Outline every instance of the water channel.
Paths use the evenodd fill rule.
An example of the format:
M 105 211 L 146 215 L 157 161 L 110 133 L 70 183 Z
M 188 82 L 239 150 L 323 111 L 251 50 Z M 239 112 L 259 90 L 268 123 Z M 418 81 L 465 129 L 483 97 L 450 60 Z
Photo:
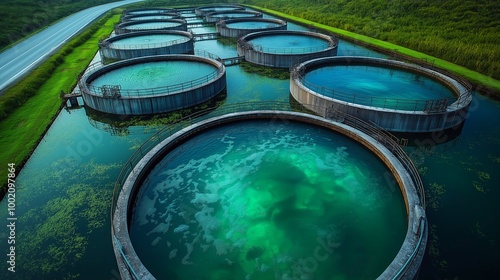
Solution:
M 77 109 L 62 110 L 17 178 L 17 202 L 16 273 L 8 272 L 5 260 L 0 267 L 0 279 L 119 279 L 111 243 L 109 212 L 114 183 L 123 165 L 136 149 L 155 132 L 163 127 L 160 119 L 154 118 L 145 125 L 123 126 L 120 119 L 112 121 L 113 127 L 90 117 L 83 106 Z M 500 103 L 475 93 L 470 115 L 460 130 L 425 135 L 414 141 L 406 149 L 418 166 L 427 191 L 427 213 L 430 226 L 428 247 L 420 275 L 424 279 L 484 279 L 499 271 L 500 233 L 500 206 L 498 202 L 500 173 L 500 128 L 496 122 L 500 117 Z M 227 97 L 220 106 L 241 102 L 264 101 L 289 101 L 289 78 L 277 78 L 264 71 L 251 71 L 241 65 L 227 67 Z M 223 58 L 236 56 L 236 43 L 230 40 L 208 40 L 195 43 L 195 49 L 208 51 Z M 365 55 L 377 57 L 385 56 L 341 40 L 338 55 Z M 0 250 L 5 256 L 8 252 L 7 231 L 2 229 Z M 288 30 L 308 30 L 304 27 L 289 23 Z M 212 32 L 216 29 L 198 27 L 195 33 Z M 8 211 L 0 211 L 0 219 L 6 221 Z M 7 209 L 7 203 L 4 199 L 0 204 L 0 209 Z

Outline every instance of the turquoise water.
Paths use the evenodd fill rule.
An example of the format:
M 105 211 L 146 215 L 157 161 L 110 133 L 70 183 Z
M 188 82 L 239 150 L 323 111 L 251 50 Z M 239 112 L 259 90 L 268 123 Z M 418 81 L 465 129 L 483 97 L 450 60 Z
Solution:
M 414 110 L 418 103 L 414 102 L 403 102 L 406 101 L 422 100 L 421 105 L 424 106 L 426 100 L 434 100 L 444 98 L 453 98 L 454 94 L 450 89 L 437 81 L 417 73 L 390 68 L 371 66 L 350 65 L 348 66 L 325 66 L 306 72 L 304 84 L 309 88 L 325 96 L 359 104 L 373 106 L 405 110 Z
M 112 42 L 111 47 L 120 48 L 128 48 L 136 46 L 140 48 L 146 48 L 150 47 L 153 48 L 158 46 L 163 45 L 163 46 L 178 40 L 184 42 L 189 40 L 189 38 L 185 36 L 176 34 L 155 34 L 153 35 L 144 35 L 136 36 L 125 38 L 118 40 Z
M 134 11 L 128 13 L 130 14 L 134 14 L 132 15 L 141 14 L 158 13 L 160 13 L 168 12 L 168 10 L 156 10 L 152 9 L 154 10 L 150 10 Z
M 200 9 L 201 11 L 208 12 L 215 12 L 226 11 L 239 10 L 238 8 L 232 7 L 212 7 L 208 8 L 204 8 Z
M 122 90 L 151 89 L 176 85 L 193 81 L 207 76 L 218 71 L 216 67 L 210 64 L 192 61 L 174 61 L 165 61 L 141 63 L 123 67 L 108 72 L 99 76 L 91 82 L 92 86 L 100 87 L 104 85 L 120 85 Z M 149 94 L 149 91 L 144 91 L 144 94 Z
M 194 34 L 198 34 L 211 33 L 216 32 L 216 28 L 213 26 L 204 26 L 206 27 L 201 27 L 189 28 L 190 31 Z M 198 41 L 195 45 L 195 48 L 197 43 L 198 45 Z
M 6 255 L 0 263 L 0 279 L 120 279 L 110 239 L 109 207 L 114 184 L 122 167 L 137 148 L 157 130 L 165 127 L 153 119 L 148 125 L 124 127 L 119 132 L 101 129 L 86 115 L 85 108 L 75 108 L 69 111 L 62 110 L 25 165 L 16 178 L 18 227 L 16 233 L 18 239 L 16 273 L 7 272 Z M 498 202 L 500 174 L 500 126 L 496 123 L 500 116 L 500 102 L 475 93 L 469 114 L 458 136 L 440 132 L 425 136 L 416 147 L 406 148 L 420 170 L 427 193 L 427 213 L 431 229 L 429 233 L 429 243 L 420 274 L 420 279 L 493 279 L 499 270 L 500 234 L 500 206 Z M 239 64 L 227 68 L 227 98 L 220 107 L 240 102 L 269 101 L 289 102 L 289 79 L 280 80 L 263 75 L 244 71 Z M 364 56 L 383 57 L 383 55 L 342 40 L 339 43 L 339 55 L 351 55 L 357 53 Z M 215 43 L 203 45 L 211 52 L 224 53 L 237 52 L 226 44 Z M 8 233 L 5 229 L 0 231 L 0 252 L 8 252 Z M 0 220 L 7 221 L 7 199 L 0 201 Z M 288 23 L 289 30 L 308 30 L 304 26 Z M 360 263 L 368 263 L 377 258 L 364 258 Z M 113 125 L 122 125 L 118 118 Z
M 272 53 L 304 53 L 320 51 L 328 48 L 329 44 L 326 40 L 316 37 L 304 35 L 287 34 L 279 35 L 269 35 L 257 37 L 248 41 L 250 43 L 254 45 L 254 49 Z
M 178 17 L 174 15 L 156 15 L 154 16 L 143 16 L 130 18 L 130 20 L 134 21 L 145 20 L 157 20 L 170 19 Z
M 128 25 L 127 24 L 126 29 L 133 30 L 142 30 L 161 29 L 171 27 L 179 26 L 182 24 L 178 22 L 150 22 L 148 23 L 140 23 Z
M 240 18 L 251 17 L 255 17 L 255 14 L 249 13 L 239 12 L 236 12 L 232 13 L 226 13 L 214 15 L 211 15 L 211 17 L 222 18 Z
M 281 25 L 275 23 L 269 22 L 255 21 L 247 20 L 249 21 L 230 23 L 226 24 L 227 27 L 237 29 L 262 29 L 279 27 Z
M 307 277 L 295 279 L 372 279 L 379 275 L 393 259 L 403 242 L 407 227 L 405 206 L 399 189 L 392 189 L 383 174 L 391 174 L 375 156 L 347 138 L 325 129 L 301 123 L 265 120 L 239 122 L 212 129 L 194 137 L 174 150 L 159 163 L 145 180 L 137 200 L 130 228 L 132 243 L 142 261 L 157 279 L 285 279 L 289 277 Z M 313 264 L 318 266 L 313 270 L 309 270 Z

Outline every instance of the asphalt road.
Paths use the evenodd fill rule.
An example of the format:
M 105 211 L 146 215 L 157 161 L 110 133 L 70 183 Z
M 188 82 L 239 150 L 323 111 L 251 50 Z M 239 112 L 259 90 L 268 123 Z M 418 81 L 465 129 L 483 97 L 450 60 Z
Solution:
M 84 28 L 101 15 L 113 8 L 132 3 L 141 1 L 143 0 L 125 0 L 102 5 L 86 9 L 67 17 L 36 34 L 26 39 L 6 50 L 0 53 L 0 96 L 4 90 L 35 67 L 66 42 L 73 36 Z

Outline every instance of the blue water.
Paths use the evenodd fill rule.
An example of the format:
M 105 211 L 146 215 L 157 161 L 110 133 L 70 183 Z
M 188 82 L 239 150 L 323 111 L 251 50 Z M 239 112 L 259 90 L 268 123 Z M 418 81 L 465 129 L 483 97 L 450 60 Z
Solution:
M 450 89 L 437 81 L 417 73 L 397 69 L 373 66 L 351 65 L 347 66 L 324 66 L 305 73 L 305 85 L 309 88 L 325 96 L 335 98 L 344 101 L 365 105 L 405 110 L 413 110 L 417 106 L 417 102 L 405 102 L 407 101 L 422 100 L 419 108 L 425 105 L 425 100 L 434 100 L 444 98 L 453 98 L 454 94 Z
M 109 215 L 109 208 L 114 184 L 123 165 L 136 149 L 157 130 L 165 126 L 152 120 L 148 125 L 134 126 L 123 126 L 121 120 L 108 121 L 111 125 L 88 117 L 84 107 L 68 111 L 62 110 L 16 179 L 18 226 L 17 231 L 18 245 L 16 253 L 18 258 L 16 274 L 8 272 L 5 255 L 0 264 L 0 279 L 120 279 L 111 245 Z M 408 153 L 413 157 L 422 177 L 427 193 L 427 213 L 430 226 L 429 243 L 420 274 L 420 279 L 493 279 L 499 272 L 500 232 L 500 206 L 498 202 L 500 173 L 500 127 L 496 124 L 500 116 L 500 102 L 474 93 L 472 105 L 462 130 L 453 135 L 448 132 L 434 133 L 423 138 L 416 147 L 407 147 Z M 220 107 L 241 102 L 258 102 L 289 101 L 289 81 L 275 79 L 259 74 L 245 72 L 239 65 L 227 67 L 227 98 Z M 342 40 L 339 44 L 339 55 L 351 55 L 357 53 L 364 56 L 380 57 L 384 55 Z M 211 52 L 229 53 L 232 49 L 226 44 L 211 44 Z M 0 230 L 0 251 L 6 253 L 8 249 L 6 230 Z M 0 201 L 0 220 L 7 221 L 7 199 Z M 304 27 L 288 22 L 288 30 L 308 30 Z M 358 262 L 370 264 L 378 258 L 368 257 Z
M 158 10 L 152 9 L 154 10 L 149 10 L 133 11 L 129 12 L 129 14 L 134 14 L 132 15 L 141 14 L 158 13 L 162 13 L 170 11 L 168 10 Z
M 227 27 L 237 29 L 261 29 L 272 28 L 280 26 L 280 24 L 275 23 L 271 22 L 267 22 L 257 21 L 247 20 L 247 21 L 231 23 L 226 24 Z
M 111 47 L 118 48 L 135 48 L 133 47 L 142 48 L 152 48 L 160 46 L 164 46 L 176 42 L 184 42 L 189 40 L 189 38 L 185 36 L 176 34 L 155 34 L 151 35 L 146 35 L 134 36 L 125 38 L 118 40 L 112 42 Z
M 182 24 L 178 22 L 150 22 L 148 23 L 140 23 L 128 25 L 127 24 L 126 29 L 133 30 L 144 30 L 161 29 L 171 27 L 179 26 Z
M 174 61 L 167 61 L 151 62 L 136 64 L 119 68 L 106 73 L 98 77 L 90 83 L 93 86 L 100 87 L 104 85 L 120 85 L 124 95 L 126 90 L 130 90 L 130 94 L 134 94 L 136 89 L 151 89 L 165 87 L 194 81 L 219 71 L 215 66 L 205 63 L 190 61 Z M 149 94 L 149 91 L 144 91 L 143 94 Z
M 154 16 L 143 16 L 130 18 L 130 20 L 134 21 L 145 20 L 157 20 L 170 19 L 178 17 L 175 15 L 156 15 Z
M 282 54 L 285 53 L 305 53 L 321 51 L 329 47 L 329 43 L 325 40 L 317 37 L 304 35 L 288 34 L 270 35 L 260 36 L 255 38 L 248 41 L 249 43 L 253 44 L 254 49 L 259 50 L 265 52 Z
M 227 13 L 211 15 L 210 17 L 221 18 L 240 18 L 251 17 L 255 17 L 255 14 L 251 13 L 239 12 L 236 11 L 232 13 Z
M 145 181 L 138 197 L 130 228 L 132 242 L 145 266 L 159 279 L 167 279 L 176 275 L 181 279 L 228 279 L 228 275 L 233 279 L 280 279 L 300 274 L 308 279 L 333 279 L 340 277 L 355 279 L 372 279 L 378 276 L 394 258 L 406 233 L 406 212 L 401 193 L 390 185 L 383 174 L 390 174 L 387 168 L 372 154 L 353 141 L 328 130 L 306 124 L 265 120 L 234 123 L 206 131 L 184 143 L 159 162 Z M 325 259 L 317 260 L 317 270 L 305 272 L 307 265 L 300 261 L 307 259 L 321 243 L 322 239 L 329 249 L 320 247 L 322 256 L 327 255 Z M 360 262 L 369 258 L 371 262 Z

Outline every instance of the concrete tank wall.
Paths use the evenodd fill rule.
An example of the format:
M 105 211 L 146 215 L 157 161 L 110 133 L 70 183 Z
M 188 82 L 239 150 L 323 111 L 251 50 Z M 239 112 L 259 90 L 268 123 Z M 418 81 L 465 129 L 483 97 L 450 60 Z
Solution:
M 85 105 L 102 112 L 119 115 L 144 115 L 168 112 L 189 107 L 199 104 L 208 100 L 225 90 L 226 86 L 226 74 L 224 64 L 218 61 L 202 57 L 190 55 L 167 55 L 163 56 L 146 57 L 126 60 L 108 65 L 90 73 L 80 79 L 79 85 Z M 96 92 L 92 91 L 88 84 L 97 77 L 111 70 L 130 65 L 147 62 L 158 61 L 167 61 L 169 60 L 183 60 L 196 61 L 211 64 L 219 68 L 218 74 L 206 83 L 201 83 L 192 87 L 172 92 L 158 93 L 153 95 L 137 96 L 128 96 L 106 97 Z
M 212 12 L 205 15 L 205 21 L 208 22 L 216 22 L 222 20 L 232 19 L 231 14 L 237 13 L 240 14 L 245 14 L 245 16 L 240 17 L 243 18 L 262 18 L 263 14 L 259 12 L 240 10 L 242 11 L 237 10 L 237 11 Z
M 139 20 L 137 18 L 152 16 L 168 16 L 172 18 L 173 19 L 180 19 L 182 18 L 180 14 L 171 12 L 169 13 L 153 13 L 135 14 L 131 14 L 123 15 L 121 18 L 121 22 L 135 21 Z
M 301 64 L 292 70 L 290 82 L 290 91 L 293 98 L 307 108 L 324 117 L 328 118 L 331 110 L 338 110 L 359 118 L 366 121 L 372 122 L 386 130 L 396 132 L 427 132 L 438 131 L 454 127 L 461 124 L 465 120 L 468 115 L 468 111 L 472 98 L 469 90 L 458 82 L 449 77 L 431 70 L 418 66 L 402 62 L 383 59 L 356 57 L 337 57 L 333 58 L 325 58 L 312 60 Z M 409 111 L 389 109 L 361 105 L 324 96 L 308 88 L 302 83 L 300 72 L 304 69 L 313 69 L 322 65 L 332 65 L 333 62 L 336 65 L 362 64 L 365 65 L 389 65 L 395 68 L 410 70 L 435 79 L 451 88 L 457 96 L 457 101 L 447 107 L 445 111 L 439 112 Z
M 241 6 L 238 5 L 224 4 L 220 5 L 213 5 L 201 6 L 194 9 L 196 15 L 201 16 L 203 16 L 209 13 L 214 12 L 219 8 L 231 8 L 231 11 L 241 10 L 245 10 L 245 8 Z
M 258 32 L 251 33 L 240 38 L 237 43 L 237 51 L 239 56 L 244 56 L 246 61 L 259 65 L 280 68 L 288 68 L 305 58 L 311 59 L 324 57 L 335 56 L 337 55 L 338 45 L 338 39 L 330 36 L 318 33 L 303 31 L 264 31 Z M 247 41 L 260 36 L 275 35 L 279 35 L 282 34 L 298 34 L 302 35 L 306 34 L 309 36 L 320 37 L 330 42 L 330 46 L 324 50 L 312 52 L 291 54 L 271 53 L 256 49 Z
M 128 59 L 140 57 L 156 55 L 179 54 L 190 54 L 194 52 L 194 42 L 192 33 L 183 31 L 141 31 L 139 32 L 133 32 L 111 37 L 99 43 L 99 49 L 100 53 L 103 58 L 118 60 Z M 139 44 L 121 48 L 112 46 L 113 42 L 126 38 L 143 35 L 153 35 L 156 34 L 160 35 L 163 34 L 174 34 L 186 36 L 186 40 L 167 42 L 150 46 L 146 48 L 147 44 Z
M 149 8 L 144 8 L 130 9 L 123 11 L 122 15 L 124 16 L 133 15 L 144 14 L 151 13 L 160 14 L 171 13 L 175 13 L 176 11 L 175 9 L 163 8 L 156 8 L 153 7 Z
M 425 208 L 421 201 L 419 191 L 416 186 L 418 184 L 413 178 L 401 159 L 370 135 L 347 125 L 307 114 L 291 112 L 275 111 L 251 111 L 232 113 L 199 121 L 188 127 L 179 130 L 157 144 L 140 159 L 130 172 L 120 191 L 114 211 L 112 223 L 113 234 L 116 239 L 113 245 L 121 275 L 125 279 L 129 279 L 129 270 L 123 256 L 119 251 L 118 247 L 123 247 L 128 263 L 142 279 L 154 279 L 154 277 L 144 265 L 138 256 L 132 244 L 128 228 L 129 216 L 142 182 L 157 162 L 174 147 L 194 135 L 217 126 L 242 120 L 259 119 L 276 119 L 302 122 L 327 128 L 346 136 L 359 143 L 374 153 L 389 169 L 394 176 L 404 198 L 407 211 L 408 227 L 405 239 L 398 253 L 393 260 L 377 279 L 416 279 L 426 246 L 428 230 L 426 221 Z
M 246 21 L 250 20 L 247 18 L 243 18 L 241 19 L 232 19 L 221 21 L 216 24 L 216 28 L 217 32 L 219 32 L 221 36 L 226 37 L 238 38 L 251 33 L 262 31 L 270 31 L 287 30 L 287 22 L 282 20 L 277 19 L 259 18 L 251 18 L 252 21 L 257 21 L 268 22 L 278 24 L 280 25 L 276 27 L 267 28 L 263 29 L 262 28 L 256 29 L 243 29 L 233 28 L 227 27 L 227 24 Z
M 185 20 L 181 19 L 169 19 L 167 20 L 151 20 L 135 21 L 131 21 L 125 22 L 115 25 L 115 34 L 118 35 L 135 32 L 146 31 L 151 31 L 155 30 L 160 31 L 160 30 L 167 31 L 165 30 L 180 31 L 187 31 L 187 23 Z M 155 22 L 174 23 L 178 23 L 179 24 L 174 26 L 168 27 L 164 27 L 156 29 L 144 29 L 132 30 L 126 28 L 131 25 L 147 23 L 152 23 Z

